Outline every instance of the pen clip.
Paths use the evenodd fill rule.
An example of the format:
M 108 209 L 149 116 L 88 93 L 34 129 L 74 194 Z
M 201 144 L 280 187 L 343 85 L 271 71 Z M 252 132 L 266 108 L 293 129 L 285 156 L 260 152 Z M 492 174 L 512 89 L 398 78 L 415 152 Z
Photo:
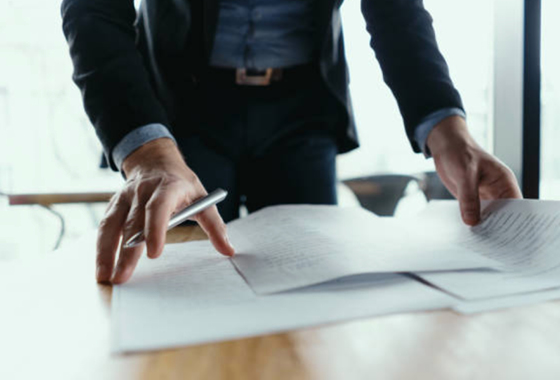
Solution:
M 129 248 L 137 246 L 144 242 L 144 236 L 143 231 L 139 231 L 126 241 L 123 247 L 125 248 Z

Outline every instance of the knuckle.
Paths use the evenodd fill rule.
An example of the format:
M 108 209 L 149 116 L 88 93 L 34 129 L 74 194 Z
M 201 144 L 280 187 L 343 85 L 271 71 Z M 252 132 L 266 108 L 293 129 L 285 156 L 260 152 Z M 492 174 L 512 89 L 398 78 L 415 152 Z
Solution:
M 157 188 L 159 180 L 157 179 L 152 178 L 150 179 L 146 179 L 138 182 L 135 187 L 134 191 L 136 196 L 139 200 L 144 200 L 148 198 L 154 191 Z
M 155 212 L 162 207 L 163 203 L 163 199 L 160 197 L 154 197 L 147 202 L 146 205 L 145 209 L 147 213 L 151 213 Z
M 137 181 L 134 187 L 134 193 L 138 196 L 139 196 L 145 193 L 147 189 L 148 185 L 148 184 L 146 180 Z
M 204 187 L 203 187 L 202 183 L 199 178 L 195 173 L 191 173 L 186 176 L 185 180 L 188 184 L 190 189 L 194 192 L 199 193 L 205 193 Z
M 128 189 L 124 188 L 126 189 L 121 190 L 116 196 L 116 198 L 114 204 L 114 208 L 117 209 L 123 206 L 129 202 L 129 194 Z
M 128 198 L 122 193 L 120 193 L 113 203 L 106 211 L 106 218 L 112 218 L 115 216 L 124 209 L 128 208 L 130 206 L 130 202 Z
M 474 152 L 470 149 L 466 149 L 462 151 L 462 158 L 465 162 L 469 162 L 474 160 L 475 156 Z
M 467 148 L 462 150 L 461 151 L 458 157 L 461 164 L 460 166 L 464 167 L 465 169 L 469 168 L 476 167 L 478 154 L 472 149 Z
M 166 202 L 170 200 L 170 199 L 173 195 L 173 193 L 168 191 L 169 190 L 162 190 L 153 194 L 153 195 L 148 201 L 145 206 L 147 212 L 148 211 L 155 211 L 164 206 Z
M 200 183 L 199 177 L 197 175 L 194 171 L 190 171 L 186 174 L 185 179 L 188 181 L 192 183 Z
M 136 201 L 132 206 L 129 212 L 129 219 L 135 219 L 139 217 L 143 212 L 143 205 L 142 205 Z
M 102 230 L 109 228 L 118 221 L 118 218 L 117 218 L 119 210 L 117 208 L 113 208 L 109 210 L 108 210 L 104 217 L 101 220 L 99 224 L 99 229 Z
M 110 224 L 111 220 L 109 216 L 106 216 L 100 221 L 99 226 L 99 230 L 104 230 L 108 228 Z
M 117 202 L 120 196 L 120 192 L 117 192 L 114 194 L 113 195 L 108 203 L 106 211 L 112 208 Z
M 185 181 L 183 180 L 186 180 L 181 177 L 174 174 L 167 174 L 164 178 L 164 182 L 170 186 L 176 185 L 180 185 Z
M 184 207 L 193 203 L 195 198 L 189 194 L 187 193 L 188 194 L 184 194 L 182 198 L 182 202 L 181 207 Z M 197 214 L 200 215 L 202 214 Z
M 478 161 L 473 157 L 469 157 L 464 159 L 464 171 L 467 173 L 472 173 L 472 172 L 477 170 L 478 166 Z
M 136 227 L 139 223 L 137 218 L 131 218 L 127 219 L 123 226 L 123 230 L 124 230 L 126 235 L 130 234 L 131 233 L 136 232 Z
M 128 199 L 132 198 L 133 195 L 135 190 L 136 185 L 136 181 L 129 181 L 131 182 L 127 182 L 120 192 L 119 195 L 119 199 Z

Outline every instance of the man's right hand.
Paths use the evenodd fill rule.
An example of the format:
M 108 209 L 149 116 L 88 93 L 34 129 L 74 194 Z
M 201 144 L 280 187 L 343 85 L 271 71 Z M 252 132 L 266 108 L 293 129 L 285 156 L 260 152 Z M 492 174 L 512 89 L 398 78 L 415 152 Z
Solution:
M 193 171 L 188 168 L 174 142 L 166 137 L 147 143 L 127 157 L 123 163 L 123 170 L 128 180 L 123 188 L 113 197 L 99 226 L 97 242 L 97 280 L 101 282 L 124 283 L 130 278 L 143 251 L 144 244 L 129 248 L 122 248 L 122 244 L 139 231 L 143 230 L 146 238 L 147 256 L 154 259 L 160 256 L 164 247 L 168 222 L 171 216 L 191 203 L 208 194 Z M 197 215 L 195 219 L 207 234 L 215 248 L 224 255 L 233 256 L 234 250 L 227 237 L 226 227 L 215 205 Z M 120 250 L 115 268 L 115 261 L 120 245 Z

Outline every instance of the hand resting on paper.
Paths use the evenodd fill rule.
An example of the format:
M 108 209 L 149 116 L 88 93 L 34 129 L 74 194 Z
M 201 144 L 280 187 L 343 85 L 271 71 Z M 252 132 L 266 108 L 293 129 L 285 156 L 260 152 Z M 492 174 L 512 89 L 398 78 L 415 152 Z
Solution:
M 144 249 L 144 244 L 129 248 L 121 247 L 136 232 L 143 230 L 146 237 L 147 254 L 151 259 L 161 256 L 165 242 L 167 226 L 171 215 L 207 193 L 197 177 L 186 165 L 177 147 L 170 139 L 163 138 L 149 142 L 131 154 L 123 163 L 123 170 L 128 180 L 125 185 L 113 198 L 99 227 L 97 242 L 97 266 L 96 277 L 99 282 L 112 282 L 116 284 L 126 282 L 131 276 Z M 195 219 L 205 231 L 216 249 L 224 255 L 231 256 L 235 253 L 227 237 L 226 227 L 215 205 L 197 215 Z M 120 251 L 115 269 L 115 261 L 121 237 Z
M 427 144 L 435 161 L 436 169 L 443 183 L 458 200 L 460 204 L 462 219 L 468 225 L 476 225 L 480 220 L 480 199 L 496 199 L 521 198 L 522 195 L 513 172 L 495 157 L 483 150 L 474 140 L 468 131 L 465 120 L 457 115 L 442 120 L 432 131 L 428 137 Z

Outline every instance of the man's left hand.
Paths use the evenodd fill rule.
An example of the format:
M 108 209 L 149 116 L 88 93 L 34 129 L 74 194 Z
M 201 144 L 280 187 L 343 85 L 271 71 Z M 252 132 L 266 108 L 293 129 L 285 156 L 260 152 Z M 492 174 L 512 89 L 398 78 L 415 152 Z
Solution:
M 523 198 L 514 174 L 509 168 L 495 157 L 483 150 L 474 140 L 468 131 L 465 120 L 460 117 L 454 116 L 445 119 L 436 126 L 429 135 L 426 143 L 431 152 L 435 162 L 436 169 L 442 181 L 447 188 L 458 200 L 460 204 L 462 219 L 468 225 L 476 225 L 480 220 L 480 199 Z

